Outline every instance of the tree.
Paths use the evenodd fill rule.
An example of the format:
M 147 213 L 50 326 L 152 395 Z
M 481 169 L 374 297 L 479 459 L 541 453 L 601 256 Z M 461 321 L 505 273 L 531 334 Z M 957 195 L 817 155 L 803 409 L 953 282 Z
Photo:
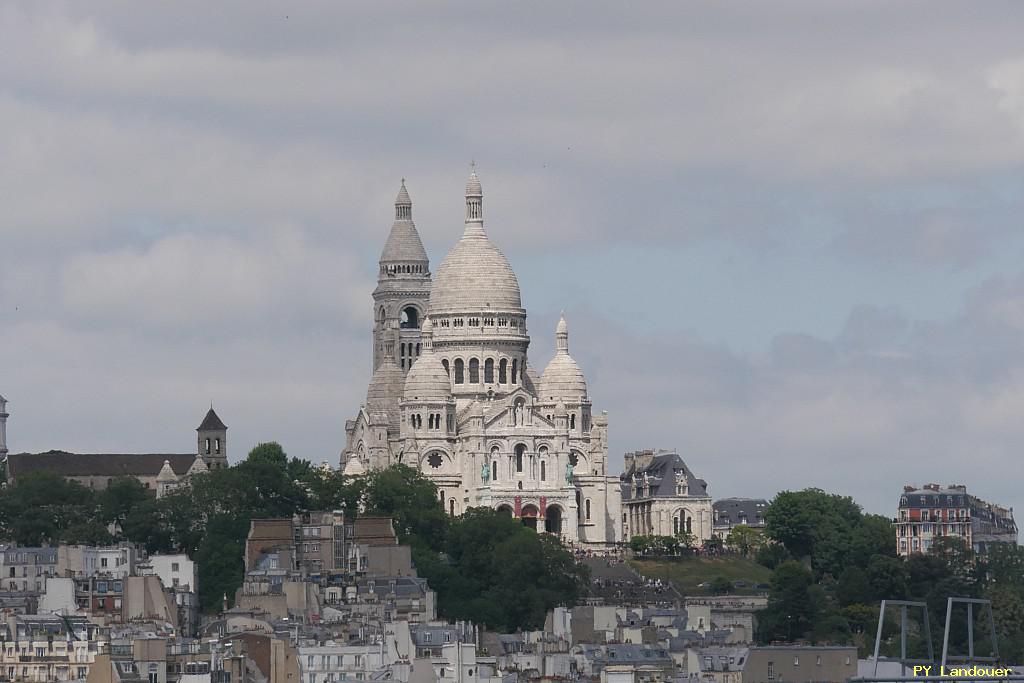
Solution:
M 877 555 L 871 558 L 866 572 L 872 595 L 878 599 L 908 599 L 908 578 L 906 568 L 902 559 Z
M 788 550 L 781 544 L 772 542 L 762 544 L 757 550 L 755 559 L 757 563 L 774 570 L 779 565 L 783 562 L 792 559 L 792 557 Z
M 864 566 L 874 554 L 895 555 L 895 532 L 891 531 L 891 524 L 884 518 L 872 515 L 865 516 L 852 498 L 827 493 L 818 489 L 807 489 L 799 492 L 785 491 L 778 494 L 765 512 L 765 534 L 785 547 L 794 558 L 809 558 L 815 574 L 819 578 L 827 574 L 838 577 L 849 564 Z
M 851 565 L 845 569 L 838 579 L 835 591 L 836 599 L 841 606 L 847 606 L 857 604 L 865 604 L 870 602 L 875 598 L 867 573 L 859 567 Z
M 416 546 L 439 549 L 443 546 L 450 518 L 441 506 L 438 490 L 434 483 L 417 471 L 405 465 L 397 464 L 385 469 L 375 470 L 366 475 L 363 501 L 367 515 L 379 515 L 392 517 L 400 542 Z
M 531 629 L 540 627 L 548 610 L 557 605 L 573 605 L 581 598 L 588 582 L 588 573 L 554 537 L 534 532 L 506 514 L 487 508 L 471 508 L 452 522 L 445 545 L 448 563 L 440 562 L 436 555 L 426 554 L 426 562 L 418 562 L 416 566 L 438 593 L 441 615 L 451 619 L 469 619 L 499 630 Z
M 760 533 L 756 530 L 744 524 L 740 524 L 733 527 L 730 531 L 725 541 L 728 546 L 741 554 L 745 557 L 749 557 L 752 552 L 756 550 L 759 545 L 761 540 Z
M 97 496 L 99 506 L 100 518 L 105 522 L 122 526 L 135 507 L 143 504 L 153 499 L 152 493 L 133 477 L 117 477 Z
M 823 596 L 818 587 L 814 585 L 813 574 L 802 564 L 795 561 L 784 561 L 773 572 L 767 607 L 758 613 L 759 627 L 758 640 L 766 643 L 775 640 L 793 641 L 808 633 L 822 611 Z

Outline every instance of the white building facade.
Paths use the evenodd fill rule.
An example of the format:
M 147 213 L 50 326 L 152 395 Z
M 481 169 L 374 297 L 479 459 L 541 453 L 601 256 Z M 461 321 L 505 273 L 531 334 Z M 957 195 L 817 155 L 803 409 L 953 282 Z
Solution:
M 607 415 L 594 415 L 585 377 L 569 351 L 567 324 L 563 318 L 556 327 L 556 355 L 539 376 L 528 359 L 527 313 L 522 304 L 518 280 L 506 257 L 490 240 L 483 227 L 482 187 L 474 170 L 466 186 L 466 216 L 463 236 L 445 257 L 435 277 L 412 219 L 412 204 L 403 182 L 396 203 L 395 221 L 380 260 L 378 286 L 374 292 L 373 371 L 365 404 L 346 426 L 347 441 L 340 464 L 351 475 L 401 462 L 417 469 L 437 483 L 441 505 L 454 516 L 475 505 L 504 510 L 534 528 L 589 547 L 603 547 L 622 539 L 620 478 L 608 473 Z

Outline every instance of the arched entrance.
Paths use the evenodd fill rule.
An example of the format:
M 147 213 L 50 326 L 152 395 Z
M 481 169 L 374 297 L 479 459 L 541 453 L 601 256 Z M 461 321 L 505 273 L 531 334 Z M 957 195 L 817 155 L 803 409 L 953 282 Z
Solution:
M 546 532 L 558 535 L 562 534 L 562 511 L 560 507 L 556 505 L 549 505 L 546 511 L 545 526 Z
M 538 527 L 539 510 L 535 505 L 527 504 L 521 509 L 521 517 L 523 525 L 536 531 Z
M 502 504 L 496 508 L 497 512 L 505 514 L 512 518 L 513 515 L 513 510 L 510 506 L 506 504 Z

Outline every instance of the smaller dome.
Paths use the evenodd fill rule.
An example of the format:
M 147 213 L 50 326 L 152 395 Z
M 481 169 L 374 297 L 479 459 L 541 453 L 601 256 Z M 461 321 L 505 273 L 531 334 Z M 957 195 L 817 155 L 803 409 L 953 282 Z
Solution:
M 437 356 L 428 352 L 415 361 L 406 378 L 403 394 L 404 401 L 445 402 L 451 394 L 451 389 L 449 377 Z
M 542 401 L 563 401 L 575 403 L 587 397 L 587 387 L 585 378 L 577 362 L 567 353 L 558 353 L 547 366 L 540 379 L 539 396 Z
M 406 378 L 403 394 L 403 401 L 445 402 L 451 393 L 450 379 L 441 362 L 433 352 L 432 339 L 432 329 L 433 325 L 428 315 L 425 319 L 421 329 L 422 355 L 415 361 Z
M 569 353 L 568 348 L 568 331 L 565 319 L 563 314 L 556 328 L 556 354 L 544 371 L 540 379 L 540 387 L 539 396 L 542 401 L 578 402 L 586 398 L 587 394 L 586 380 L 579 366 Z

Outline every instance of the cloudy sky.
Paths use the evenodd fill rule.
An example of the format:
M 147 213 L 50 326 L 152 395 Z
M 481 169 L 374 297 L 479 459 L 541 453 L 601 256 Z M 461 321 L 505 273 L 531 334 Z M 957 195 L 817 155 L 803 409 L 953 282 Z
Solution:
M 869 510 L 891 514 L 903 483 L 964 482 L 979 496 L 1017 505 L 1024 426 L 1024 7 L 1017 3 L 855 2 L 691 3 L 387 3 L 287 2 L 64 3 L 33 1 L 0 5 L 0 392 L 10 401 L 9 444 L 12 451 L 187 452 L 211 399 L 228 426 L 232 460 L 260 441 L 279 440 L 291 455 L 337 464 L 345 425 L 363 399 L 370 370 L 370 293 L 400 178 L 407 178 L 415 218 L 435 267 L 462 231 L 464 177 L 475 158 L 484 187 L 486 228 L 516 268 L 530 315 L 533 365 L 541 370 L 552 354 L 556 315 L 566 310 L 573 352 L 587 373 L 595 408 L 609 410 L 613 462 L 637 448 L 678 448 L 715 496 L 770 496 L 780 489 L 815 486 L 852 495 Z

